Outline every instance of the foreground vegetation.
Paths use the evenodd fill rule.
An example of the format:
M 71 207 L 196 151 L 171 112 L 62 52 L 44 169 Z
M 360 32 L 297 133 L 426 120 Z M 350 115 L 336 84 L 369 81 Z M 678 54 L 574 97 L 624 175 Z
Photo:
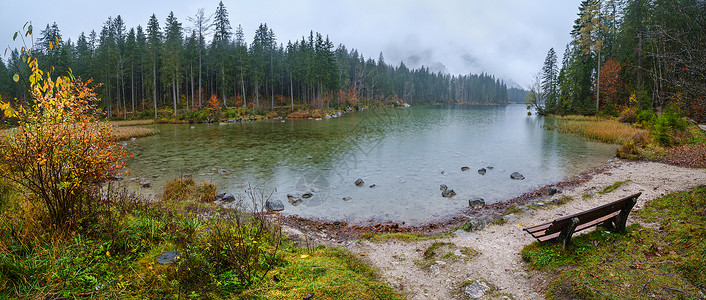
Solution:
M 40 69 L 36 58 L 30 56 L 26 61 L 31 72 L 29 91 L 33 101 L 25 105 L 0 101 L 0 109 L 6 117 L 16 120 L 18 125 L 0 136 L 0 204 L 0 297 L 47 299 L 90 297 L 109 298 L 247 298 L 286 299 L 310 297 L 337 299 L 344 298 L 399 298 L 392 289 L 377 280 L 374 272 L 344 250 L 324 248 L 299 248 L 284 239 L 277 221 L 262 211 L 267 194 L 251 189 L 246 199 L 241 197 L 235 210 L 215 206 L 216 187 L 208 183 L 197 184 L 189 177 L 168 182 L 160 201 L 150 202 L 115 188 L 112 180 L 122 175 L 124 148 L 117 143 L 116 127 L 135 132 L 134 125 L 148 125 L 143 120 L 110 124 L 100 119 L 97 107 L 98 99 L 90 85 L 70 76 L 52 77 Z
M 706 220 L 704 213 L 706 206 L 706 185 L 693 190 L 671 194 L 649 202 L 643 210 L 635 213 L 642 222 L 657 223 L 657 229 L 646 227 L 636 223 L 629 226 L 626 234 L 618 234 L 599 229 L 572 239 L 573 246 L 565 252 L 558 244 L 531 244 L 523 249 L 522 256 L 533 268 L 547 273 L 552 279 L 546 292 L 549 299 L 643 299 L 647 298 L 668 299 L 702 299 L 706 292 Z
M 377 274 L 355 257 L 343 250 L 321 246 L 314 248 L 300 248 L 282 237 L 278 225 L 264 214 L 255 214 L 221 208 L 213 204 L 215 187 L 207 183 L 195 184 L 191 179 L 178 179 L 167 184 L 163 200 L 153 203 L 147 203 L 135 196 L 122 192 L 113 194 L 99 202 L 88 223 L 70 232 L 59 232 L 44 225 L 41 209 L 24 200 L 28 195 L 3 180 L 0 185 L 0 294 L 22 298 L 72 298 L 84 296 L 130 298 L 218 298 L 247 297 L 269 299 L 300 299 L 312 293 L 319 299 L 401 299 L 391 288 L 377 280 Z M 178 252 L 174 263 L 160 264 L 156 258 L 168 251 Z

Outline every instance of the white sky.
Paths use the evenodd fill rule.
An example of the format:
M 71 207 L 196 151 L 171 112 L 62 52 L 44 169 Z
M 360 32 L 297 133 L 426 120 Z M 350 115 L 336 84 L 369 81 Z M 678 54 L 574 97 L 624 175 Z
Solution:
M 329 36 L 336 46 L 341 43 L 349 49 L 357 48 L 359 52 L 376 60 L 382 51 L 386 62 L 396 66 L 403 60 L 408 67 L 428 66 L 434 71 L 443 71 L 452 74 L 462 74 L 486 72 L 526 87 L 533 73 L 539 71 L 549 48 L 553 47 L 561 59 L 564 48 L 570 39 L 569 34 L 581 0 L 546 0 L 542 1 L 510 0 L 388 0 L 384 1 L 366 0 L 337 1 L 331 0 L 260 0 L 256 1 L 224 0 L 233 28 L 242 25 L 248 44 L 252 41 L 255 30 L 260 23 L 267 23 L 273 30 L 279 43 L 300 39 L 312 30 Z M 159 0 L 83 1 L 79 0 L 37 1 L 0 0 L 0 56 L 6 47 L 19 48 L 23 44 L 11 41 L 13 33 L 20 30 L 25 22 L 32 21 L 36 36 L 51 22 L 57 23 L 64 39 L 75 41 L 81 32 L 100 31 L 102 24 L 110 17 L 122 16 L 127 28 L 145 26 L 152 13 L 156 14 L 162 28 L 168 12 L 173 11 L 178 20 L 186 27 L 190 25 L 187 18 L 194 15 L 199 8 L 204 8 L 207 15 L 214 13 L 219 1 Z

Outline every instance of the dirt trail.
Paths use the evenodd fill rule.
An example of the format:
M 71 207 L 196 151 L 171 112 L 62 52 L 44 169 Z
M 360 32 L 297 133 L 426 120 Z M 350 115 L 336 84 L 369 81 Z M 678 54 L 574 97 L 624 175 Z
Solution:
M 604 172 L 594 175 L 591 180 L 539 201 L 546 202 L 566 196 L 573 196 L 575 200 L 560 206 L 551 206 L 547 209 L 534 209 L 526 208 L 520 213 L 506 217 L 509 221 L 503 225 L 490 225 L 481 230 L 473 232 L 458 231 L 448 237 L 429 241 L 407 242 L 394 240 L 378 243 L 362 240 L 351 243 L 344 248 L 358 254 L 380 270 L 386 281 L 394 288 L 407 295 L 407 299 L 464 299 L 463 286 L 473 281 L 479 281 L 489 288 L 480 299 L 543 299 L 542 289 L 547 284 L 542 275 L 528 270 L 519 253 L 524 246 L 533 242 L 532 238 L 521 230 L 525 226 L 547 222 L 559 217 L 589 209 L 637 192 L 642 192 L 635 209 L 640 210 L 646 202 L 668 193 L 689 189 L 706 183 L 706 169 L 691 169 L 650 162 L 636 162 L 616 161 Z M 423 260 L 423 254 L 432 244 L 441 242 L 456 245 L 446 249 L 447 256 Z M 631 180 L 614 191 L 606 194 L 596 193 L 608 185 L 627 179 Z M 458 250 L 472 248 L 478 252 L 477 257 L 465 256 Z M 581 195 L 596 192 L 594 197 L 583 199 Z

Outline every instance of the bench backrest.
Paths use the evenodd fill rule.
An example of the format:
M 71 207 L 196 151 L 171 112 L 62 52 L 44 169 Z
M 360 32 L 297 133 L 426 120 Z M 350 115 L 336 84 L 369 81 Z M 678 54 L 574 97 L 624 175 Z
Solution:
M 551 226 L 546 230 L 546 234 L 550 234 L 559 232 L 569 223 L 572 218 L 578 218 L 579 222 L 577 226 L 594 220 L 612 213 L 621 210 L 635 199 L 639 197 L 642 193 L 637 193 L 607 204 L 582 212 L 573 215 L 567 216 L 554 220 Z

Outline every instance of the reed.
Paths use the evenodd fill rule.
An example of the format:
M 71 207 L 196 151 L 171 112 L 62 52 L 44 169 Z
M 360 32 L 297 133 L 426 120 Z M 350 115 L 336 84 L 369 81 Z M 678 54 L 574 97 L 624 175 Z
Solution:
M 155 123 L 153 119 L 149 119 L 145 120 L 135 120 L 115 121 L 111 121 L 108 123 L 116 127 L 132 126 L 145 125 L 151 125 Z
M 115 127 L 115 140 L 118 141 L 126 140 L 132 138 L 144 137 L 158 134 L 158 130 L 151 128 L 129 126 L 127 127 Z
M 622 123 L 614 119 L 609 119 L 598 117 L 576 116 L 564 116 L 560 117 L 554 117 L 557 121 L 556 125 L 544 125 L 549 129 L 555 129 L 563 133 L 573 133 L 585 137 L 589 139 L 606 143 L 619 144 L 625 144 L 631 141 L 634 136 L 639 135 L 649 136 L 649 130 L 634 127 L 628 124 Z

